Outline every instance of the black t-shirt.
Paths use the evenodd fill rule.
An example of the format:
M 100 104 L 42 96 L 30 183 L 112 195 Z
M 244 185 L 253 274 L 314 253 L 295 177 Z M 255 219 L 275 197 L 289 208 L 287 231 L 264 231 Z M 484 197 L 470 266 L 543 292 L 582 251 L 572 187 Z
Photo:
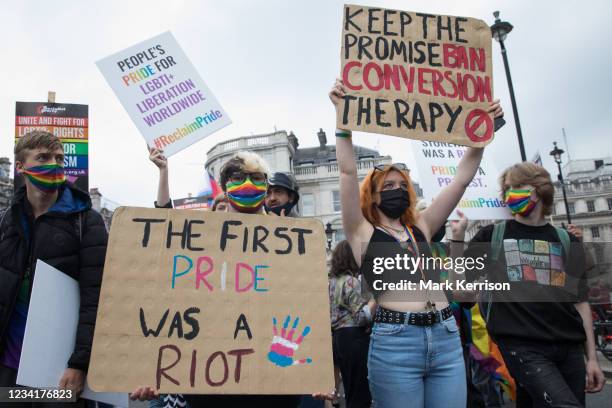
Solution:
M 511 291 L 499 291 L 494 293 L 487 324 L 488 331 L 494 338 L 515 337 L 537 341 L 562 342 L 584 342 L 586 338 L 581 317 L 574 306 L 576 302 L 586 301 L 588 293 L 585 274 L 584 250 L 576 237 L 570 234 L 569 256 L 566 254 L 557 232 L 552 225 L 529 226 L 510 219 L 506 224 L 503 240 L 496 262 L 491 259 L 490 243 L 493 235 L 493 225 L 482 228 L 471 241 L 464 255 L 466 257 L 486 257 L 484 273 L 487 279 L 497 282 L 506 282 L 510 284 Z M 536 300 L 528 302 L 508 302 L 518 298 Z
M 364 277 L 367 288 L 378 301 L 380 295 L 387 295 L 387 300 L 400 301 L 424 301 L 429 299 L 426 292 L 409 289 L 403 289 L 390 290 L 380 287 L 381 283 L 390 284 L 400 284 L 404 282 L 411 282 L 417 285 L 425 279 L 440 282 L 440 271 L 434 268 L 415 267 L 407 258 L 432 257 L 431 250 L 424 234 L 415 226 L 411 227 L 414 237 L 416 246 L 410 241 L 400 242 L 379 228 L 375 228 L 366 249 L 360 270 Z M 403 262 L 395 263 L 389 267 L 377 262 L 386 259 L 390 260 L 397 259 L 398 256 Z M 436 294 L 430 299 L 436 301 L 446 300 L 445 294 Z

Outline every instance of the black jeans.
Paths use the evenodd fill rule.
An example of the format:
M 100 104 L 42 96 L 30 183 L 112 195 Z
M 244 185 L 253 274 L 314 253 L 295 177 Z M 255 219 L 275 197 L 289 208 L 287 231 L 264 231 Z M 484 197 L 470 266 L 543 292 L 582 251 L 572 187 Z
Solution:
M 535 342 L 526 340 L 509 338 L 497 339 L 497 343 L 510 373 L 517 383 L 526 392 L 518 399 L 516 408 L 538 408 L 543 407 L 552 408 L 579 408 L 585 406 L 585 395 L 586 373 L 584 355 L 584 346 L 579 343 L 563 343 Z M 528 399 L 526 393 L 532 400 Z
M 370 408 L 372 399 L 370 393 L 368 380 L 367 357 L 368 353 L 370 336 L 364 327 L 350 327 L 337 329 L 333 331 L 333 347 L 334 359 L 338 364 L 342 377 L 345 392 L 347 408 Z

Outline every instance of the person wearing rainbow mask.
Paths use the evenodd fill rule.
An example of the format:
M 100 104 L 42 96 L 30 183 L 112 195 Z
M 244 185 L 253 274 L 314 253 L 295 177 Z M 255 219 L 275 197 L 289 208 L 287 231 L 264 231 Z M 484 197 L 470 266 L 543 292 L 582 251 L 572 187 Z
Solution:
M 230 205 L 228 211 L 233 212 L 256 214 L 265 214 L 264 205 L 268 187 L 268 171 L 267 166 L 261 157 L 254 153 L 250 152 L 239 152 L 223 165 L 220 172 L 220 183 L 221 187 L 226 194 Z
M 262 158 L 254 152 L 238 152 L 224 164 L 220 171 L 219 183 L 229 203 L 227 211 L 232 212 L 250 214 L 266 214 L 264 204 L 268 188 L 268 166 Z M 223 407 L 227 408 L 252 406 L 256 407 L 281 408 L 297 408 L 301 397 L 297 395 L 183 395 L 190 407 Z M 154 206 L 164 208 L 172 208 L 169 192 L 167 173 L 167 160 L 161 151 L 149 148 L 150 159 L 160 170 L 160 175 L 158 195 Z M 142 386 L 134 390 L 130 395 L 130 399 L 143 401 L 156 399 L 160 396 L 152 386 Z
M 268 170 L 267 165 L 259 155 L 251 152 L 239 152 L 224 164 L 220 172 L 220 183 L 223 193 L 229 204 L 227 211 L 232 212 L 266 214 L 264 206 L 268 185 Z M 150 159 L 158 168 L 160 172 L 158 187 L 157 199 L 153 204 L 158 208 L 172 208 L 172 201 L 169 194 L 168 161 L 161 150 L 149 148 Z
M 553 205 L 554 187 L 549 173 L 542 167 L 533 163 L 525 162 L 513 165 L 501 174 L 500 181 L 502 196 L 514 219 L 482 228 L 470 243 L 463 257 L 486 257 L 485 276 L 491 280 L 508 282 L 511 290 L 492 293 L 489 300 L 481 304 L 488 331 L 497 344 L 510 373 L 517 383 L 517 408 L 534 407 L 585 407 L 585 392 L 599 392 L 604 386 L 604 377 L 597 360 L 585 272 L 584 251 L 577 238 L 566 230 L 552 226 L 544 217 L 550 214 Z M 463 240 L 463 236 L 453 234 L 453 240 Z
M 20 138 L 15 147 L 16 173 L 25 177 L 25 184 L 17 190 L 10 207 L 0 215 L 0 387 L 14 387 L 19 365 L 36 262 L 40 259 L 78 281 L 80 290 L 80 306 L 75 347 L 58 385 L 61 389 L 71 389 L 78 394 L 82 391 L 89 363 L 107 243 L 107 232 L 102 217 L 92 209 L 89 195 L 67 182 L 64 170 L 64 151 L 60 140 L 51 133 L 44 131 L 33 131 Z

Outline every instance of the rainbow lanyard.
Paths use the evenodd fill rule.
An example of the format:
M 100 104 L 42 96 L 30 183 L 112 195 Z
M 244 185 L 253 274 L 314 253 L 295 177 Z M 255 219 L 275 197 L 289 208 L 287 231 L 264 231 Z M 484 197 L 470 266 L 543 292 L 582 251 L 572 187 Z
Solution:
M 420 255 L 420 251 L 418 247 L 416 239 L 412 228 L 406 225 L 404 225 L 405 230 L 408 236 L 409 236 L 409 240 L 417 257 Z M 431 294 L 429 290 L 430 289 L 426 289 L 427 298 L 426 307 L 426 311 L 431 311 L 436 312 L 436 306 L 435 302 L 432 302 L 431 298 Z M 426 279 L 424 271 L 421 264 L 420 262 L 418 265 L 422 280 L 425 281 Z M 397 240 L 399 244 L 399 240 L 395 239 Z
M 415 253 L 415 256 L 419 256 L 420 252 L 418 247 L 416 244 L 416 239 L 414 234 L 412 228 L 406 225 L 404 225 L 404 227 L 405 231 L 408 236 L 408 240 L 410 243 Z M 385 229 L 385 232 L 398 242 L 398 244 L 404 248 L 401 241 L 394 236 L 390 234 Z
M 419 254 L 418 247 L 416 247 L 416 239 L 413 232 L 412 228 L 406 225 L 404 225 L 405 230 L 407 234 L 409 237 L 410 242 L 412 243 L 413 249 L 415 249 L 417 255 Z
M 416 243 L 416 239 L 414 234 L 412 228 L 406 225 L 404 225 L 405 232 L 406 232 L 408 236 L 408 240 L 410 243 L 414 252 L 414 254 L 417 258 L 420 254 L 420 251 Z M 386 234 L 391 236 L 403 249 L 406 249 L 402 246 L 402 242 L 392 235 L 387 231 L 383 228 L 384 229 Z M 419 263 L 419 268 L 421 272 L 424 279 L 424 275 Z

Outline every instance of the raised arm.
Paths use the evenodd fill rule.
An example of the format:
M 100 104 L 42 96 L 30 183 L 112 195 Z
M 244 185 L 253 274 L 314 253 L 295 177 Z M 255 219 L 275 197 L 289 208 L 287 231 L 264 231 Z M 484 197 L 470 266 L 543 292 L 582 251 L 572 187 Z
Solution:
M 372 228 L 363 215 L 361 210 L 360 201 L 359 184 L 357 172 L 357 168 L 350 131 L 337 129 L 336 134 L 336 154 L 340 175 L 340 196 L 344 231 L 358 262 L 360 258 L 360 252 L 354 244 L 359 244 L 362 239 L 366 239 L 365 234 L 368 228 Z M 334 86 L 329 94 L 329 96 L 336 109 L 338 109 L 346 90 L 341 80 L 337 79 Z
M 464 240 L 465 238 L 465 234 L 468 224 L 468 219 L 462 211 L 456 210 L 459 219 L 450 222 L 451 230 L 451 237 L 449 240 L 450 254 L 451 258 L 456 259 L 463 257 L 465 248 Z M 454 301 L 463 302 L 476 302 L 477 298 L 477 291 L 455 290 L 452 293 Z M 467 271 L 463 271 L 463 273 L 459 273 L 453 269 L 449 271 L 449 281 L 455 284 L 458 280 L 466 278 Z
M 484 148 L 476 148 L 470 147 L 466 151 L 459 163 L 456 174 L 452 181 L 444 188 L 440 192 L 429 206 L 422 213 L 423 220 L 429 231 L 430 237 L 432 232 L 437 231 L 440 226 L 444 224 L 460 200 L 468 186 L 474 177 L 479 167 L 484 150 Z M 489 106 L 488 112 L 494 113 L 494 118 L 503 117 L 503 112 L 498 99 Z
M 168 165 L 167 158 L 163 155 L 163 151 L 156 149 L 149 148 L 149 159 L 158 167 L 159 171 L 158 191 L 157 192 L 156 207 L 167 207 L 170 202 L 169 186 L 168 171 Z

